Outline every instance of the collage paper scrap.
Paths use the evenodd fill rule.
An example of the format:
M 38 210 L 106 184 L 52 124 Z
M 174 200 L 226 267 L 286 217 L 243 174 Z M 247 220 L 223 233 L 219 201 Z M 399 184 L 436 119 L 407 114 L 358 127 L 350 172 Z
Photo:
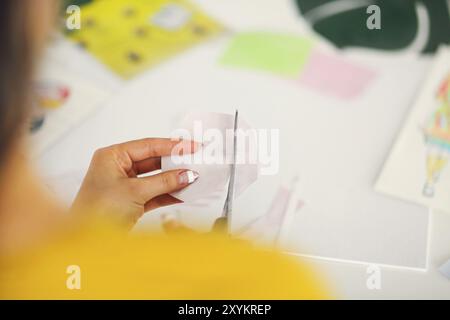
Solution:
M 33 86 L 34 97 L 30 127 L 31 134 L 40 130 L 44 125 L 46 113 L 64 106 L 64 105 L 70 97 L 71 93 L 71 88 L 64 83 L 56 81 L 50 81 L 46 79 L 42 79 Z
M 293 80 L 297 83 L 321 93 L 343 99 L 352 99 L 361 94 L 374 78 L 375 72 L 369 68 L 354 62 L 337 54 L 317 49 L 313 42 L 310 38 L 295 35 L 266 32 L 247 32 L 238 34 L 232 39 L 228 49 L 222 57 L 220 61 L 223 65 L 264 71 Z
M 60 62 L 47 57 L 39 67 L 37 74 L 34 81 L 33 92 L 33 106 L 30 126 L 32 147 L 32 152 L 34 156 L 39 156 L 61 138 L 65 134 L 73 129 L 105 102 L 111 93 L 104 88 L 98 86 L 95 82 L 89 81 L 75 73 Z
M 221 25 L 203 13 L 187 0 L 154 0 L 150 1 L 140 0 L 94 0 L 82 5 L 81 24 L 81 29 L 67 32 L 67 37 L 85 49 L 119 75 L 124 78 L 130 78 L 152 66 L 187 48 L 219 34 L 224 29 Z

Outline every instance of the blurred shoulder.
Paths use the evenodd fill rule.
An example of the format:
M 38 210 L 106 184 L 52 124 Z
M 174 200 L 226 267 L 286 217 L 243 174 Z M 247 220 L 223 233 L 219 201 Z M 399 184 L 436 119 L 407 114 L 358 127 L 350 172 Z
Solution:
M 0 268 L 0 274 L 3 298 L 60 298 L 67 299 L 88 298 L 165 299 L 245 299 L 274 299 L 327 298 L 326 293 L 318 278 L 306 264 L 275 251 L 252 247 L 250 244 L 215 235 L 182 234 L 170 237 L 162 234 L 135 234 L 129 235 L 109 225 L 96 223 L 25 254 L 6 260 Z

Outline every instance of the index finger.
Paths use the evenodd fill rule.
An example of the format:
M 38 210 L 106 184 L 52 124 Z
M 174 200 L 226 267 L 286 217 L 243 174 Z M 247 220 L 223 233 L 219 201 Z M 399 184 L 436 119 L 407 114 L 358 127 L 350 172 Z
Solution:
M 135 140 L 115 145 L 119 150 L 127 153 L 133 162 L 139 161 L 154 157 L 168 156 L 172 154 L 172 150 L 176 147 L 181 151 L 181 154 L 186 154 L 193 153 L 199 148 L 199 143 L 191 140 L 185 140 L 165 138 L 145 138 L 143 139 Z

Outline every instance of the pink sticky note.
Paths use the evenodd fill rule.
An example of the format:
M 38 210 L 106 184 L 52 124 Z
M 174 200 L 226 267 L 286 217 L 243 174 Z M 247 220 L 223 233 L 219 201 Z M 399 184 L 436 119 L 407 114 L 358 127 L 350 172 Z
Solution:
M 308 62 L 300 76 L 300 83 L 326 94 L 332 95 L 344 99 L 350 99 L 360 95 L 373 79 L 376 73 L 373 70 L 332 53 L 324 53 L 316 50 L 312 53 Z

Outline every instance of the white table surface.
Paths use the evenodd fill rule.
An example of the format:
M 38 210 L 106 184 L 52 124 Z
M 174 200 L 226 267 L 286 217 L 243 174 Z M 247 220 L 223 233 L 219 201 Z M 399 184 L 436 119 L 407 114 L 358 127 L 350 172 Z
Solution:
M 36 165 L 45 178 L 50 177 L 49 184 L 58 188 L 57 193 L 69 202 L 74 196 L 94 150 L 100 147 L 114 143 L 147 136 L 165 136 L 171 131 L 170 122 L 163 123 L 157 119 L 168 115 L 167 110 L 156 110 L 151 108 L 152 104 L 162 105 L 174 81 L 170 74 L 171 63 L 181 65 L 185 55 L 181 55 L 126 84 L 113 76 L 90 57 L 79 53 L 66 59 L 66 64 L 81 74 L 94 80 L 118 94 L 119 98 L 108 102 L 88 120 L 70 132 L 44 154 L 37 159 Z M 425 298 L 450 298 L 450 281 L 438 273 L 437 268 L 450 258 L 450 214 L 432 212 L 429 240 L 428 265 L 426 272 L 405 270 L 397 268 L 381 267 L 381 290 L 369 290 L 366 285 L 367 275 L 365 265 L 329 261 L 314 259 L 308 259 L 328 280 L 340 298 L 360 299 Z M 305 33 L 309 32 L 305 25 L 298 17 L 292 2 L 288 0 L 197 0 L 196 2 L 212 15 L 224 23 L 231 30 L 244 30 L 263 29 Z M 209 100 L 203 100 L 197 95 L 191 96 L 189 92 L 183 92 L 183 86 L 178 83 L 177 90 L 171 99 L 171 107 L 182 109 L 195 108 Z M 154 82 L 156 77 L 163 87 L 169 88 L 164 93 L 142 95 L 142 85 L 137 84 L 147 79 Z M 208 55 L 208 50 L 202 46 L 192 49 L 187 55 L 198 55 L 197 61 L 201 61 L 203 55 Z M 135 99 L 121 100 L 119 95 L 124 92 Z M 189 67 L 178 72 L 190 72 Z M 54 55 L 61 57 L 64 50 Z

